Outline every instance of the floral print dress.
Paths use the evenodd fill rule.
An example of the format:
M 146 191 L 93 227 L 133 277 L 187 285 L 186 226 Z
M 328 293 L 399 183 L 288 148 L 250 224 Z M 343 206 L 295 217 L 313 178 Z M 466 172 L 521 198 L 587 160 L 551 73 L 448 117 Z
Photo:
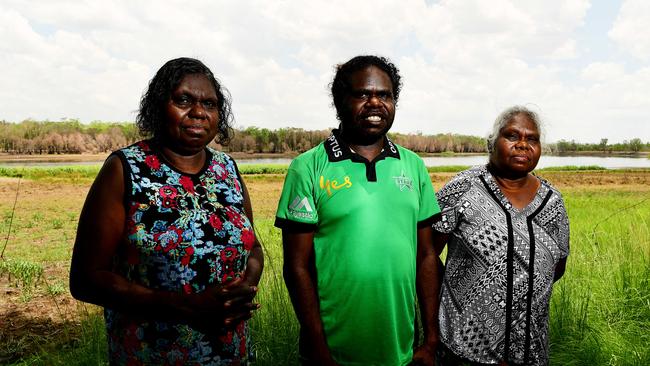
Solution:
M 244 211 L 242 185 L 234 161 L 224 153 L 206 147 L 206 163 L 198 174 L 184 174 L 166 162 L 152 141 L 142 141 L 116 152 L 124 165 L 126 218 L 125 229 L 125 248 L 115 259 L 115 270 L 130 281 L 154 289 L 190 294 L 203 291 L 206 287 L 219 284 L 243 276 L 247 260 L 254 243 L 254 234 L 251 224 Z M 185 324 L 140 319 L 111 309 L 105 309 L 109 348 L 110 364 L 203 365 L 216 365 L 247 364 L 251 357 L 248 322 L 241 322 L 234 330 L 216 329 L 214 333 L 204 334 Z

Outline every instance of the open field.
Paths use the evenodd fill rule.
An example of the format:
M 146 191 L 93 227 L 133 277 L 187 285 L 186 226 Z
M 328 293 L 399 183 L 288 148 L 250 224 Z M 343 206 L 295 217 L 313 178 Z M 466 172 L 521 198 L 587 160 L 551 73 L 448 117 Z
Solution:
M 635 171 L 543 171 L 538 173 L 563 191 L 571 223 L 571 252 L 565 277 L 555 285 L 551 311 L 551 358 L 554 365 L 650 365 L 650 220 L 650 171 Z M 4 258 L 0 264 L 0 364 L 50 365 L 63 364 L 100 364 L 104 362 L 105 343 L 100 308 L 76 302 L 70 297 L 67 285 L 67 273 L 79 212 L 95 171 L 89 171 L 35 174 L 20 179 L 0 172 L 0 222 L 0 249 L 4 247 L 11 222 Z M 260 365 L 282 365 L 295 363 L 297 348 L 297 326 L 281 275 L 282 262 L 279 231 L 271 225 L 284 176 L 279 174 L 257 174 L 244 176 L 252 198 L 258 235 L 266 248 L 266 265 L 258 299 L 263 306 L 252 322 Z M 430 173 L 434 186 L 439 189 L 454 173 L 442 171 Z M 13 210 L 17 190 L 18 198 Z

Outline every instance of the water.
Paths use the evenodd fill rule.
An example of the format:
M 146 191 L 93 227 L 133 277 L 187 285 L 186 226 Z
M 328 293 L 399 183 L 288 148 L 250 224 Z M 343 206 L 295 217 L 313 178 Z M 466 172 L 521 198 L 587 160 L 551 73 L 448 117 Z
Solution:
M 599 166 L 610 169 L 637 168 L 650 168 L 650 159 L 646 157 L 608 157 L 586 156 L 542 156 L 536 168 L 564 166 Z M 474 155 L 470 156 L 436 157 L 423 157 L 426 166 L 447 166 L 454 165 L 471 166 L 485 164 L 487 161 L 487 155 Z M 69 166 L 101 165 L 104 161 L 72 162 L 44 162 L 22 161 L 0 161 L 0 166 L 11 167 L 35 167 L 39 166 L 44 167 Z M 259 159 L 243 159 L 237 160 L 237 165 L 270 164 L 275 164 L 288 165 L 292 160 L 288 158 L 261 158 Z
M 650 159 L 643 157 L 607 157 L 585 156 L 546 156 L 542 155 L 536 168 L 540 169 L 548 167 L 571 166 L 598 166 L 610 169 L 637 168 L 650 168 Z M 481 165 L 487 163 L 488 159 L 487 155 L 477 155 L 473 156 L 435 157 L 427 157 L 423 158 L 426 166 L 438 166 L 459 165 L 468 166 Z

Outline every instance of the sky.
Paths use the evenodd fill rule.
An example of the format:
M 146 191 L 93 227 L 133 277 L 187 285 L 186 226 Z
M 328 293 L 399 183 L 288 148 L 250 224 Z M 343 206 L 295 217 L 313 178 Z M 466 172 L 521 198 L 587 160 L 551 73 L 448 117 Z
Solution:
M 157 70 L 169 59 L 185 56 L 201 59 L 232 94 L 236 127 L 326 129 L 338 126 L 328 89 L 336 65 L 362 53 L 386 56 L 399 67 L 404 82 L 392 131 L 425 134 L 452 133 L 485 136 L 499 112 L 515 104 L 522 104 L 540 113 L 545 124 L 545 141 L 572 140 L 595 143 L 606 137 L 610 143 L 639 138 L 650 143 L 650 2 L 643 0 L 571 0 L 557 1 L 502 0 L 300 1 L 294 0 L 133 1 L 1 0 L 0 5 L 0 120 L 15 122 L 26 120 L 134 121 L 140 97 Z

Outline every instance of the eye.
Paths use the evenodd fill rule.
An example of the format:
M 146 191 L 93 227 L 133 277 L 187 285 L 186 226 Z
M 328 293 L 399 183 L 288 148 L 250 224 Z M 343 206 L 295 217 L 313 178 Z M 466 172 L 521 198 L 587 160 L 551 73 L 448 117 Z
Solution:
M 357 99 L 364 99 L 364 100 L 369 98 L 369 93 L 366 91 L 356 91 L 352 93 L 353 97 Z
M 378 92 L 378 97 L 382 100 L 386 101 L 394 99 L 392 93 L 388 92 L 380 92 L 379 94 Z
M 182 95 L 173 96 L 172 101 L 176 104 L 180 106 L 187 106 L 193 103 L 193 100 L 189 96 L 185 94 L 180 94 Z
M 505 135 L 504 133 L 504 138 L 508 140 L 509 141 L 517 141 L 519 138 L 518 134 L 514 133 L 506 133 Z
M 211 100 L 207 100 L 203 102 L 203 104 L 204 108 L 208 109 L 213 110 L 218 108 L 218 104 L 217 101 Z

